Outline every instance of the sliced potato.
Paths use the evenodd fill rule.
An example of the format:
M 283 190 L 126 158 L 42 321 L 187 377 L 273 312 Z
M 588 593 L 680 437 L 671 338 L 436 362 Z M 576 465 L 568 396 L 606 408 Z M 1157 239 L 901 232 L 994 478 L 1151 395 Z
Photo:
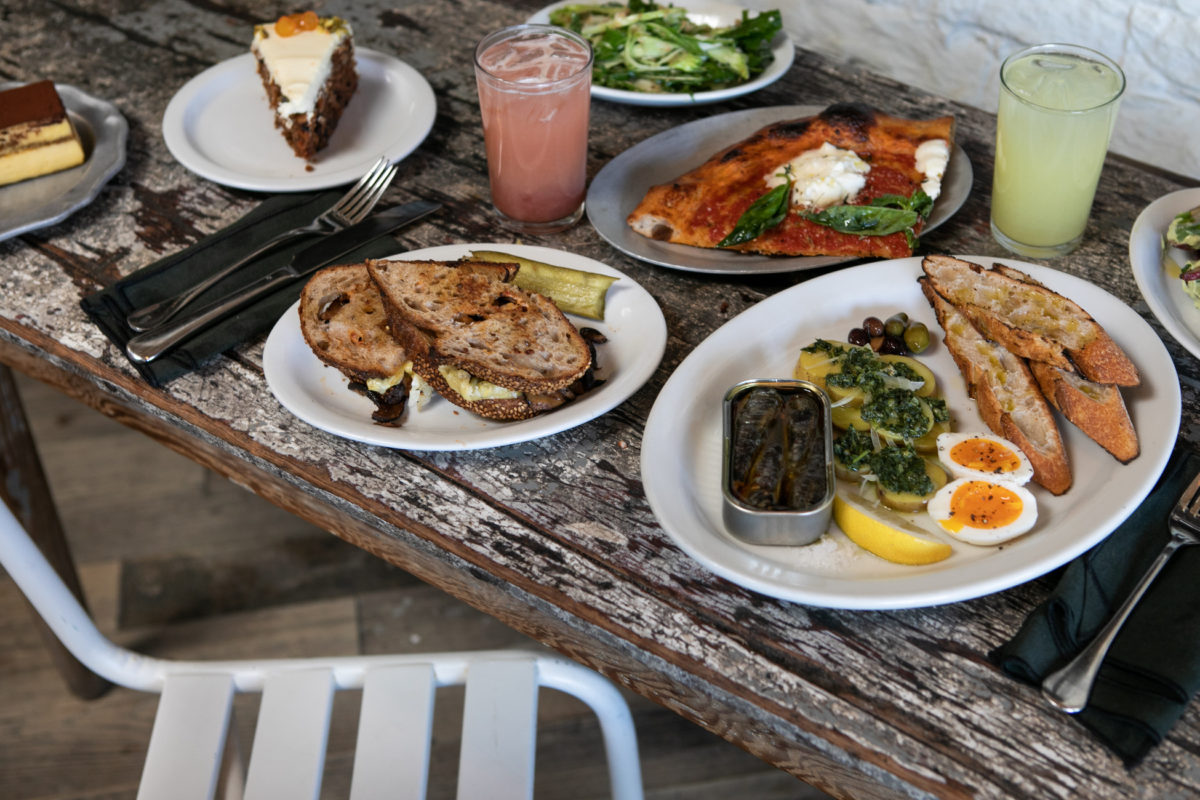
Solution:
M 855 428 L 862 431 L 870 430 L 870 424 L 861 417 L 861 407 L 847 405 L 832 407 L 831 412 L 831 421 L 834 427 L 843 430 L 850 428 Z
M 807 351 L 802 349 L 793 371 L 793 377 L 798 379 L 807 380 L 826 389 L 826 380 L 827 375 L 842 371 L 839 362 L 831 358 L 830 354 L 822 350 Z M 829 341 L 832 345 L 845 348 L 852 347 L 847 342 Z
M 842 403 L 849 406 L 856 407 L 861 407 L 865 396 L 863 390 L 858 387 L 843 387 L 831 385 L 827 382 L 825 388 L 828 395 L 832 403 Z
M 929 432 L 919 438 L 912 441 L 911 444 L 917 452 L 924 454 L 933 454 L 937 452 L 937 437 L 942 433 L 950 432 L 951 428 L 951 424 L 949 420 L 942 420 L 944 421 L 935 422 Z
M 934 428 L 934 415 L 933 410 L 927 403 L 922 400 L 920 404 L 922 412 L 926 420 L 925 426 L 921 436 L 925 436 Z M 881 438 L 890 442 L 899 442 L 907 438 L 900 434 L 887 429 L 880 424 L 876 424 L 875 429 Z
M 880 485 L 878 491 L 880 501 L 885 505 L 895 510 L 909 512 L 917 512 L 922 510 L 937 491 L 948 482 L 948 477 L 944 469 L 931 459 L 925 459 L 926 472 L 933 483 L 933 489 L 930 493 L 923 495 L 907 492 L 897 492 L 889 490 Z
M 919 375 L 924 382 L 920 389 L 915 390 L 915 394 L 921 397 L 933 396 L 937 389 L 936 379 L 932 372 L 926 365 L 911 357 L 902 355 L 888 354 L 880 356 L 880 361 L 902 364 L 910 368 Z
M 470 254 L 471 259 L 490 262 L 515 263 L 521 265 L 512 283 L 524 290 L 541 294 L 551 299 L 563 312 L 598 320 L 604 320 L 606 294 L 609 287 L 618 279 L 612 276 L 549 264 L 498 251 L 475 251 Z

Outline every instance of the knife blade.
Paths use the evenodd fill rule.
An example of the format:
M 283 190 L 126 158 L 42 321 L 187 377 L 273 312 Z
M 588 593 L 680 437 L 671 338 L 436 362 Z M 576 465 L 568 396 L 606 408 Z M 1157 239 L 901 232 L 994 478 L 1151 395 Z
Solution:
M 329 264 L 367 243 L 426 216 L 441 208 L 441 204 L 425 201 L 415 201 L 378 212 L 343 231 L 331 235 L 295 254 L 289 263 L 183 318 L 134 336 L 126 343 L 125 352 L 132 361 L 148 363 L 168 352 L 184 340 L 246 305 Z

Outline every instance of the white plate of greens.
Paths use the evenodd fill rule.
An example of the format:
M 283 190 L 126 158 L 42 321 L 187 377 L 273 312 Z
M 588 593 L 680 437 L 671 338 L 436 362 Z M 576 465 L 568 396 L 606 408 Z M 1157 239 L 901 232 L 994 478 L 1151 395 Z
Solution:
M 683 47 L 662 47 L 653 25 L 662 25 L 675 31 L 680 24 L 672 15 L 661 16 L 670 7 L 662 2 L 658 12 L 651 12 L 637 25 L 619 25 L 618 47 L 626 46 L 631 35 L 651 49 L 666 51 L 655 65 L 644 59 L 648 69 L 637 73 L 644 82 L 651 76 L 661 79 L 664 73 L 662 62 L 684 60 L 688 69 L 671 70 L 672 82 L 667 90 L 649 86 L 644 90 L 615 87 L 628 84 L 625 77 L 616 74 L 626 71 L 625 59 L 605 58 L 605 45 L 597 45 L 600 33 L 590 36 L 596 56 L 591 92 L 593 97 L 611 102 L 649 106 L 684 106 L 709 104 L 751 93 L 778 80 L 791 67 L 795 50 L 794 43 L 783 29 L 776 30 L 760 52 L 756 43 L 764 40 L 760 32 L 770 26 L 768 20 L 775 12 L 749 12 L 750 23 L 736 36 L 738 53 L 729 53 L 702 34 L 679 40 L 703 54 L 696 59 L 682 53 Z M 718 0 L 683 0 L 674 7 L 684 12 L 689 23 L 719 29 L 728 28 L 741 22 L 744 8 Z M 562 0 L 539 11 L 529 19 L 530 23 L 551 24 L 551 13 L 566 6 L 586 5 L 579 0 Z M 749 78 L 736 83 L 729 83 L 729 71 L 723 66 L 743 57 L 748 57 Z M 760 67 L 755 65 L 755 59 L 768 54 L 770 62 Z M 695 85 L 695 91 L 683 90 L 684 85 Z

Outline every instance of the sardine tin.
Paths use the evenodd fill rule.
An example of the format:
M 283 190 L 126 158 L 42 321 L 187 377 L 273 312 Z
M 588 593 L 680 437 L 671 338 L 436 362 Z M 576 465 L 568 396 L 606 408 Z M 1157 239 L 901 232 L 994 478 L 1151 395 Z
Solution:
M 832 445 L 832 429 L 830 401 L 824 391 L 811 382 L 791 379 L 744 380 L 729 389 L 724 398 L 723 411 L 723 457 L 722 484 L 724 524 L 731 535 L 749 544 L 762 545 L 805 545 L 816 541 L 829 527 L 835 490 Z M 742 398 L 754 389 L 766 389 L 778 393 L 785 402 L 790 395 L 803 394 L 815 401 L 819 414 L 816 435 L 822 438 L 823 455 L 824 491 L 815 503 L 802 508 L 764 509 L 740 500 L 733 487 L 735 413 Z

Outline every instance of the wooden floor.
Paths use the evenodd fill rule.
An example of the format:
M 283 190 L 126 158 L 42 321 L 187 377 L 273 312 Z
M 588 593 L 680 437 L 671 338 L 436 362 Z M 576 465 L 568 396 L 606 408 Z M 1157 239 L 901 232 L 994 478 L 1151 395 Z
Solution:
M 371 556 L 299 520 L 148 439 L 35 382 L 20 379 L 22 395 L 93 612 L 103 630 L 122 643 L 165 657 L 219 658 L 405 652 L 533 646 L 531 640 Z M 70 697 L 48 661 L 27 607 L 13 584 L 0 572 L 0 799 L 104 800 L 133 797 L 157 697 L 119 688 L 92 702 Z M 824 795 L 648 701 L 629 694 L 638 732 L 648 798 L 656 800 L 776 799 L 819 800 Z M 537 798 L 581 800 L 605 795 L 598 734 L 581 705 L 563 698 L 543 699 L 539 732 Z M 353 709 L 336 708 L 323 797 L 345 797 Z M 436 738 L 433 776 L 450 772 L 456 752 L 452 733 Z M 439 697 L 439 720 L 453 721 L 457 697 Z M 236 705 L 240 725 L 251 725 L 255 711 L 248 697 Z M 442 789 L 431 797 L 453 796 Z

